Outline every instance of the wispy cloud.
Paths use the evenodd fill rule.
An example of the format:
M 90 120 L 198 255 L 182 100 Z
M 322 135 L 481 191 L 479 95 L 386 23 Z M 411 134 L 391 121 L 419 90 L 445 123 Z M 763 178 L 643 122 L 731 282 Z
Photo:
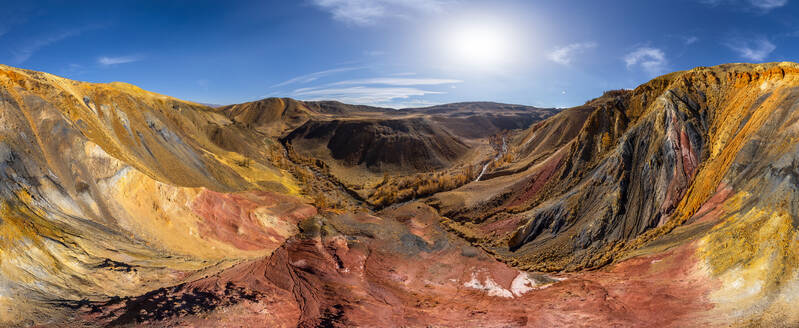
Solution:
M 403 100 L 412 97 L 416 97 L 434 94 L 441 94 L 445 92 L 425 90 L 411 87 L 380 87 L 355 86 L 351 87 L 317 88 L 306 88 L 295 90 L 294 94 L 309 100 L 336 100 L 348 103 L 375 105 L 384 105 L 392 102 L 396 100 Z
M 285 86 L 293 84 L 297 84 L 308 83 L 315 81 L 323 77 L 338 73 L 363 69 L 365 67 L 341 67 L 343 68 L 338 68 L 320 71 L 299 76 L 292 78 L 277 84 L 270 86 L 273 88 Z
M 369 51 L 364 51 L 364 55 L 372 57 L 381 56 L 385 55 L 386 54 L 385 51 L 379 50 L 371 50 Z
M 453 0 L 312 0 L 316 6 L 331 13 L 334 19 L 358 25 L 371 25 L 377 22 L 380 18 L 392 16 L 395 17 L 407 17 L 420 14 L 432 14 L 442 12 L 446 6 L 457 2 Z
M 397 78 L 384 77 L 380 78 L 357 79 L 340 81 L 329 85 L 382 85 L 403 86 L 426 85 L 454 84 L 463 82 L 462 80 L 450 79 L 422 78 Z
M 382 107 L 386 107 L 398 109 L 409 108 L 414 108 L 427 107 L 441 104 L 441 102 L 435 102 L 422 99 L 407 99 L 400 101 L 395 101 L 390 103 L 386 103 L 380 104 Z
M 337 79 L 330 81 L 333 76 L 348 72 L 369 69 L 365 66 L 357 67 L 342 67 L 315 72 L 295 77 L 272 86 L 273 89 L 280 87 L 293 86 L 295 90 L 288 92 L 293 96 L 305 100 L 335 100 L 347 103 L 361 104 L 399 108 L 411 104 L 420 104 L 428 102 L 422 96 L 447 93 L 439 90 L 449 85 L 464 83 L 460 79 L 445 78 L 417 77 L 415 72 L 399 72 L 394 74 L 388 73 L 382 76 L 362 78 Z
M 71 77 L 81 75 L 85 73 L 86 71 L 85 67 L 82 65 L 74 63 L 71 63 L 65 68 L 61 70 L 61 75 L 63 75 L 67 77 Z
M 743 58 L 754 61 L 762 61 L 768 57 L 776 48 L 774 44 L 764 37 L 761 36 L 753 38 L 747 38 L 737 37 L 731 38 L 723 44 Z
M 25 62 L 37 52 L 41 49 L 48 46 L 66 39 L 78 36 L 86 31 L 98 28 L 100 26 L 88 26 L 61 31 L 61 32 L 43 37 L 31 39 L 14 50 L 12 50 L 13 60 L 15 64 L 21 64 Z
M 140 61 L 144 58 L 139 55 L 128 55 L 130 56 L 106 57 L 108 56 L 99 57 L 97 60 L 98 64 L 105 66 L 110 66 L 135 62 Z
M 748 2 L 753 6 L 760 9 L 766 10 L 770 10 L 785 6 L 788 2 L 788 0 L 749 0 Z
M 640 47 L 629 53 L 624 58 L 627 69 L 632 69 L 636 67 L 639 67 L 649 74 L 652 75 L 659 75 L 666 71 L 668 62 L 665 54 L 661 49 L 649 47 Z
M 699 38 L 695 36 L 683 36 L 682 39 L 685 46 L 691 45 L 699 41 Z
M 546 56 L 550 60 L 563 65 L 569 65 L 573 60 L 576 55 L 581 53 L 589 49 L 597 48 L 597 42 L 584 42 L 582 43 L 575 43 L 567 45 L 568 46 L 559 47 L 555 49 Z
M 788 4 L 789 0 L 700 0 L 699 2 L 713 7 L 723 5 L 740 9 L 752 9 L 763 12 L 767 12 L 784 6 Z

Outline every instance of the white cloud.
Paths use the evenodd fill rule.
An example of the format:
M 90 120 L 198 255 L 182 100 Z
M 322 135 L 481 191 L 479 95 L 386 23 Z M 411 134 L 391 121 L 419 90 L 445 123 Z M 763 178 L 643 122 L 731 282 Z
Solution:
M 695 36 L 685 36 L 684 38 L 683 36 L 683 41 L 686 46 L 689 45 L 693 44 L 699 41 L 699 38 Z
M 766 12 L 782 7 L 788 4 L 788 0 L 700 0 L 699 2 L 713 7 L 718 6 L 723 4 L 735 8 L 760 10 L 758 11 Z
M 584 42 L 582 43 L 576 43 L 570 44 L 566 46 L 560 47 L 555 49 L 547 55 L 548 59 L 557 63 L 564 65 L 569 65 L 577 54 L 581 53 L 589 49 L 596 48 L 598 43 L 594 42 Z
M 104 57 L 99 57 L 97 61 L 100 65 L 105 66 L 110 66 L 114 65 L 130 63 L 139 61 L 143 59 L 141 56 L 133 55 L 129 56 L 110 57 L 102 56 Z
M 442 94 L 446 92 L 436 90 L 444 88 L 448 85 L 463 83 L 463 80 L 453 79 L 416 77 L 414 72 L 402 72 L 375 77 L 340 80 L 327 83 L 318 81 L 323 77 L 349 71 L 363 70 L 368 67 L 343 67 L 316 72 L 295 77 L 273 86 L 274 87 L 281 87 L 295 84 L 298 88 L 290 92 L 292 96 L 305 100 L 335 100 L 347 103 L 361 104 L 399 108 L 414 104 L 428 103 L 426 99 L 419 98 L 427 95 Z M 432 90 L 420 88 L 420 86 L 437 87 Z M 299 87 L 307 83 L 308 87 Z
M 710 6 L 717 6 L 726 0 L 699 0 L 700 3 Z
M 342 67 L 344 68 L 339 68 L 320 71 L 316 72 L 295 77 L 274 85 L 271 88 L 286 86 L 286 85 L 312 82 L 322 77 L 334 74 L 343 72 L 357 70 L 365 68 L 363 67 Z
M 733 38 L 724 43 L 725 45 L 739 55 L 739 56 L 748 60 L 757 61 L 762 61 L 768 57 L 776 48 L 776 46 L 763 36 L 751 39 L 741 38 Z
M 390 78 L 384 77 L 382 78 L 376 78 L 360 79 L 346 80 L 333 83 L 330 85 L 366 85 L 377 84 L 399 86 L 430 85 L 452 84 L 461 83 L 464 81 L 453 79 L 418 78 Z
M 374 105 L 386 105 L 398 100 L 403 100 L 405 99 L 433 94 L 442 94 L 443 92 L 425 90 L 409 87 L 379 87 L 355 86 L 354 87 L 332 88 L 304 88 L 295 90 L 294 95 L 299 96 L 308 100 L 336 100 L 347 103 Z
M 315 5 L 331 13 L 333 18 L 341 21 L 358 25 L 370 25 L 376 23 L 380 18 L 393 16 L 394 17 L 406 17 L 418 14 L 432 14 L 441 12 L 443 8 L 450 4 L 456 2 L 451 0 L 311 0 Z
M 665 53 L 661 50 L 657 48 L 645 47 L 641 47 L 628 54 L 624 58 L 625 62 L 628 69 L 632 69 L 637 66 L 644 70 L 646 72 L 651 75 L 658 75 L 664 73 L 667 68 L 667 61 Z
M 753 6 L 760 9 L 765 10 L 770 10 L 785 6 L 788 2 L 788 0 L 749 0 L 748 2 Z

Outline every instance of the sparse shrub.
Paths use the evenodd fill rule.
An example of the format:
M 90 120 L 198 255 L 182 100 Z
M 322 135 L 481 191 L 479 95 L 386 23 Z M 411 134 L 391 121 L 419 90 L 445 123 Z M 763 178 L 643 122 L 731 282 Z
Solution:
M 476 179 L 475 167 L 470 165 L 453 168 L 445 171 L 440 171 L 432 173 L 419 173 L 407 176 L 391 177 L 385 174 L 382 180 L 374 188 L 374 190 L 367 199 L 368 202 L 377 207 L 384 207 L 396 203 L 410 200 L 416 198 L 425 197 L 438 192 L 454 189 Z

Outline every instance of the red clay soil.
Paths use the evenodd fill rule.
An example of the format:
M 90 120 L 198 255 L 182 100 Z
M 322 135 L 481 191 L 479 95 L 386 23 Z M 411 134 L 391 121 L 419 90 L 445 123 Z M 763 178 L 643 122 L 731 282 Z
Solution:
M 525 191 L 514 199 L 508 206 L 509 207 L 519 206 L 537 194 L 550 179 L 560 166 L 562 165 L 566 147 L 564 147 L 545 161 L 541 167 L 529 178 L 524 179 L 529 184 Z
M 687 177 L 692 177 L 695 172 L 695 170 L 698 166 L 698 159 L 695 151 L 693 148 L 685 131 L 681 129 L 680 134 L 680 152 L 682 156 L 683 164 L 683 172 Z
M 165 292 L 164 299 L 179 299 L 187 293 L 202 295 L 211 301 L 199 301 L 207 307 L 184 315 L 161 315 L 163 321 L 150 323 L 156 326 L 202 327 L 210 325 L 229 328 L 246 321 L 248 326 L 293 327 L 407 326 L 484 327 L 678 327 L 702 325 L 702 313 L 713 307 L 704 298 L 714 283 L 696 270 L 695 247 L 689 244 L 658 255 L 633 258 L 604 270 L 564 275 L 527 274 L 496 261 L 483 252 L 447 235 L 438 225 L 428 209 L 413 203 L 402 208 L 381 213 L 382 218 L 369 215 L 343 215 L 332 220 L 360 230 L 346 234 L 323 232 L 290 239 L 270 257 L 243 263 L 216 275 L 193 282 Z M 151 297 L 127 301 L 126 308 L 136 308 L 131 302 L 141 302 L 144 309 L 157 309 Z M 107 313 L 111 307 L 104 305 L 95 308 L 95 313 Z M 146 317 L 129 317 L 127 323 L 143 322 Z
M 498 219 L 492 222 L 483 223 L 475 227 L 480 232 L 482 236 L 489 236 L 493 237 L 506 235 L 518 229 L 523 223 L 530 219 L 522 215 L 510 215 L 506 218 Z
M 283 243 L 286 238 L 273 229 L 262 224 L 255 213 L 257 209 L 270 217 L 292 227 L 302 220 L 316 214 L 316 209 L 312 206 L 299 202 L 296 198 L 268 192 L 256 191 L 228 194 L 205 190 L 196 198 L 192 204 L 193 211 L 204 219 L 199 225 L 200 234 L 205 238 L 210 238 L 229 243 L 242 250 L 276 249 Z
M 116 299 L 106 302 L 82 304 L 79 309 L 80 316 L 76 319 L 84 322 L 87 326 L 116 326 L 133 325 L 145 327 L 241 327 L 244 323 L 251 327 L 295 327 L 300 314 L 300 309 L 291 292 L 273 285 L 266 277 L 268 263 L 267 258 L 240 264 L 218 274 L 174 287 L 159 289 L 137 297 L 122 299 Z
M 666 327 L 707 326 L 708 322 L 704 322 L 703 314 L 714 307 L 705 297 L 718 282 L 710 280 L 698 270 L 695 244 L 688 244 L 662 254 L 633 258 L 601 271 L 580 273 L 552 288 L 553 295 L 547 297 L 555 306 L 549 306 L 557 310 L 543 313 L 537 326 L 556 326 L 560 325 L 593 327 L 601 326 Z
M 671 213 L 683 197 L 698 167 L 698 159 L 685 131 L 672 129 L 668 132 L 673 136 L 679 136 L 678 144 L 673 142 L 674 152 L 680 156 L 678 159 L 683 165 L 675 165 L 672 174 L 672 178 L 667 187 L 666 192 L 666 196 L 660 207 L 661 214 Z M 662 215 L 658 226 L 665 224 L 667 220 L 672 217 L 669 215 Z M 673 117 L 673 122 L 672 126 L 678 126 L 677 118 Z
M 720 181 L 718 188 L 711 198 L 706 201 L 697 211 L 695 215 L 686 223 L 701 223 L 717 221 L 721 214 L 722 210 L 721 206 L 733 192 L 733 188 L 725 183 Z

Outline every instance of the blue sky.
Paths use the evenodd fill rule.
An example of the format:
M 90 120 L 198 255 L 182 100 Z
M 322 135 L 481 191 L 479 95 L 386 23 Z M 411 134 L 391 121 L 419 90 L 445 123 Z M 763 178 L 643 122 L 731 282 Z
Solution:
M 47 72 L 77 80 L 96 82 L 126 81 L 146 89 L 192 101 L 220 104 L 238 103 L 273 96 L 311 100 L 334 99 L 346 102 L 395 107 L 412 107 L 451 102 L 484 100 L 548 107 L 577 106 L 609 89 L 631 88 L 661 73 L 731 62 L 799 61 L 799 0 L 543 1 L 389 0 L 204 1 L 4 1 L 0 15 L 0 63 Z

